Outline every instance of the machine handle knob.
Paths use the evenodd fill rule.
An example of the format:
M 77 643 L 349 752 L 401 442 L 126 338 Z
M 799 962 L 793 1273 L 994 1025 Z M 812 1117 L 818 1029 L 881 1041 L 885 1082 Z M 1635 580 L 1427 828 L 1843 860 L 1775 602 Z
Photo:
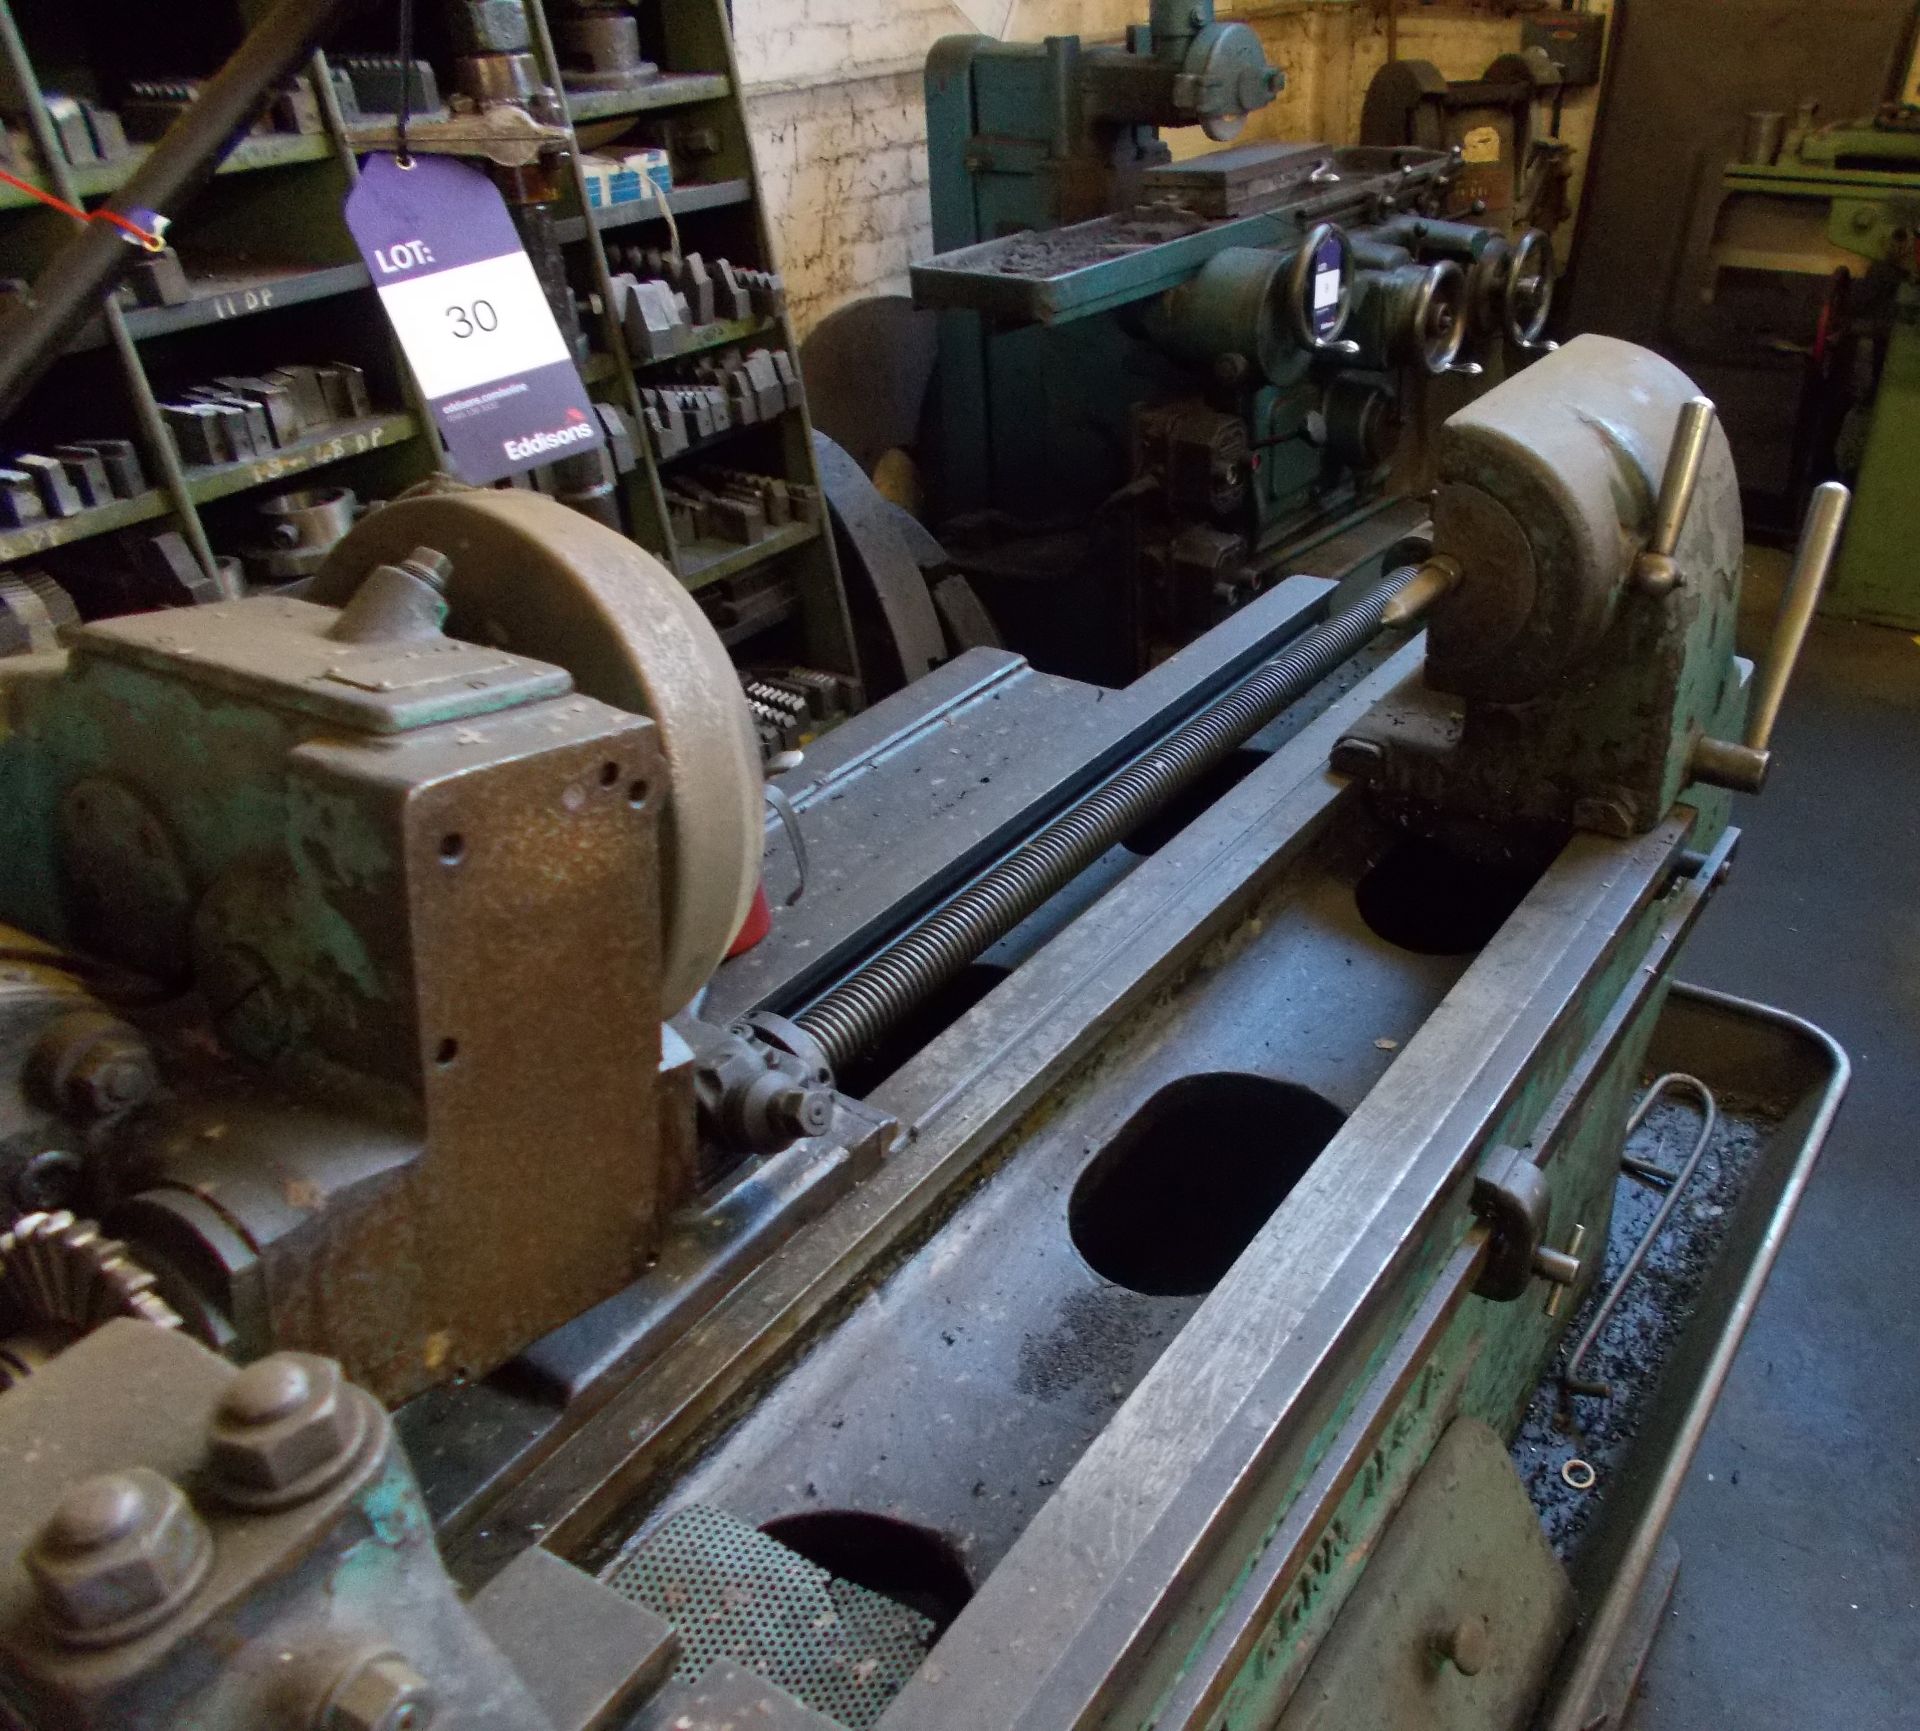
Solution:
M 1681 406 L 1658 495 L 1648 545 L 1635 561 L 1632 581 L 1645 593 L 1664 596 L 1677 585 L 1679 574 L 1674 555 L 1696 491 L 1716 413 L 1713 402 L 1698 395 Z
M 1704 737 L 1695 746 L 1692 767 L 1696 779 L 1742 792 L 1760 793 L 1771 765 L 1771 736 L 1841 539 L 1851 499 L 1850 489 L 1835 481 L 1815 489 L 1764 662 L 1754 681 L 1744 738 L 1740 744 Z
M 1470 360 L 1466 361 L 1457 361 L 1445 370 L 1452 374 L 1469 377 L 1481 377 L 1484 373 L 1484 366 L 1478 362 Z
M 1329 342 L 1324 342 L 1318 345 L 1316 352 L 1347 357 L 1358 355 L 1361 351 L 1361 344 L 1351 339 L 1340 339 Z

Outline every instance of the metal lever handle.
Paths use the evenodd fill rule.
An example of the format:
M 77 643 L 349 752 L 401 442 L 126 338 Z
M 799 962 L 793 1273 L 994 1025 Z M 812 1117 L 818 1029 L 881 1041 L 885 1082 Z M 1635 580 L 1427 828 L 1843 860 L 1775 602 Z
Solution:
M 1692 767 L 1696 779 L 1739 792 L 1759 793 L 1771 764 L 1771 736 L 1841 539 L 1851 499 L 1850 489 L 1835 481 L 1817 487 L 1810 505 L 1764 663 L 1754 681 L 1744 739 L 1740 744 L 1704 737 L 1695 746 Z
M 1469 360 L 1455 362 L 1446 369 L 1451 374 L 1469 377 L 1482 377 L 1485 369 L 1482 363 Z
M 1706 397 L 1695 397 L 1682 405 L 1669 451 L 1657 501 L 1648 545 L 1635 561 L 1632 578 L 1636 586 L 1648 594 L 1665 595 L 1675 587 L 1679 573 L 1673 557 L 1695 494 L 1716 412 L 1714 404 Z
M 1357 341 L 1350 339 L 1337 339 L 1319 343 L 1314 347 L 1316 353 L 1348 357 L 1361 353 L 1361 346 Z
M 1765 660 L 1755 680 L 1744 741 L 1748 750 L 1766 754 L 1788 685 L 1795 671 L 1817 603 L 1826 584 L 1850 507 L 1851 491 L 1839 482 L 1828 482 L 1815 489 Z

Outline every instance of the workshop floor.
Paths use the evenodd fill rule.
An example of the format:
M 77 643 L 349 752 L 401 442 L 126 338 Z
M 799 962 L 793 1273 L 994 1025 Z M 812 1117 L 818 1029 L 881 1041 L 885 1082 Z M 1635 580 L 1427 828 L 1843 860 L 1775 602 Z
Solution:
M 1920 646 L 1905 632 L 1819 621 L 1776 739 L 1776 772 L 1764 798 L 1738 802 L 1745 838 L 1727 889 L 1703 919 L 1681 972 L 1696 983 L 1771 1002 L 1820 1023 L 1842 1042 L 1854 1063 L 1852 1089 L 1695 1464 L 1672 1527 L 1683 1553 L 1677 1589 L 1647 1671 L 1632 1731 L 1888 1731 L 1920 1722 L 1920 1306 L 1914 1302 L 1920 1239 Z M 1754 592 L 1777 580 L 1778 560 L 1757 554 Z

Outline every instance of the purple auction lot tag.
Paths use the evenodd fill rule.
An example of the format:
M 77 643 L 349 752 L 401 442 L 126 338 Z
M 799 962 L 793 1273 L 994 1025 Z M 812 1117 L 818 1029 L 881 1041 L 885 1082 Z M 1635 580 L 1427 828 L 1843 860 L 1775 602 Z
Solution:
M 481 171 L 455 159 L 422 155 L 404 170 L 392 156 L 372 155 L 346 201 L 345 220 L 370 269 L 385 311 L 441 429 L 455 472 L 477 485 L 595 447 L 603 440 L 584 384 L 499 192 Z

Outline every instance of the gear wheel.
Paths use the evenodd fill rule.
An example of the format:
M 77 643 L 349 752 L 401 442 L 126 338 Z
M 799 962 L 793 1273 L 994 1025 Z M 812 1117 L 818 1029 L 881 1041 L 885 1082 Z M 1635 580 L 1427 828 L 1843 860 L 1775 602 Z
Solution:
M 170 1329 L 181 1326 L 181 1317 L 154 1291 L 155 1277 L 135 1260 L 122 1242 L 104 1237 L 96 1224 L 62 1210 L 24 1214 L 0 1240 L 0 1391 L 23 1379 L 34 1366 L 82 1335 L 116 1317 L 130 1317 Z

